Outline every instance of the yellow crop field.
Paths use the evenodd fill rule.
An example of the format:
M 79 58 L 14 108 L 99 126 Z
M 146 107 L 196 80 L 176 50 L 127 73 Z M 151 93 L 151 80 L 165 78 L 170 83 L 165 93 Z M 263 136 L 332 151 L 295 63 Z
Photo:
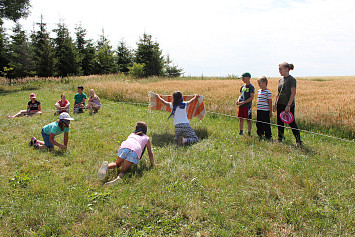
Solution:
M 124 101 L 141 102 L 148 103 L 148 92 L 151 91 L 161 94 L 171 94 L 175 91 L 179 90 L 184 94 L 198 94 L 203 95 L 207 111 L 219 112 L 233 115 L 237 115 L 237 107 L 234 103 L 240 94 L 239 90 L 242 85 L 242 81 L 237 79 L 231 79 L 209 78 L 203 79 L 193 78 L 190 80 L 187 78 L 171 80 L 159 79 L 155 80 L 149 79 L 133 80 L 112 75 L 110 76 L 92 78 L 85 80 L 84 85 L 87 89 L 93 88 L 100 97 Z M 322 126 L 340 126 L 347 130 L 355 131 L 355 119 L 354 121 L 355 108 L 354 104 L 355 98 L 355 77 L 307 77 L 305 78 L 297 78 L 296 110 L 295 114 L 298 121 L 302 121 L 303 123 L 318 124 Z M 273 93 L 273 101 L 276 97 L 277 91 L 278 78 L 269 78 L 269 82 L 268 89 Z M 252 79 L 251 82 L 257 90 L 259 89 L 256 79 Z M 256 114 L 256 95 L 253 101 L 254 112 L 254 119 Z

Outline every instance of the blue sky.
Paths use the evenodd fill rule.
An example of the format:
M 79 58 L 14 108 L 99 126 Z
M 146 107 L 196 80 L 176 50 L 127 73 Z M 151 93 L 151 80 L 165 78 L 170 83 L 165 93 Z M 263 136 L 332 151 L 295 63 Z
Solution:
M 97 40 L 103 29 L 114 48 L 121 39 L 134 49 L 140 36 L 145 32 L 150 33 L 159 42 L 164 54 L 169 53 L 175 64 L 183 68 L 186 76 L 216 76 L 239 75 L 246 71 L 250 72 L 253 77 L 266 76 L 278 76 L 278 64 L 285 61 L 295 64 L 294 76 L 332 76 L 355 75 L 355 0 L 286 0 L 282 1 L 270 0 L 221 0 L 217 1 L 203 0 L 182 0 L 178 1 L 166 0 L 137 0 L 133 1 L 111 0 L 94 1 L 90 0 L 63 0 L 59 1 L 47 0 L 32 0 L 31 15 L 25 20 L 19 21 L 28 32 L 33 28 L 33 23 L 38 22 L 42 13 L 49 29 L 55 28 L 58 22 L 62 21 L 69 27 L 74 37 L 74 27 L 80 23 L 88 31 L 88 38 Z M 7 22 L 5 26 L 11 28 L 12 24 Z

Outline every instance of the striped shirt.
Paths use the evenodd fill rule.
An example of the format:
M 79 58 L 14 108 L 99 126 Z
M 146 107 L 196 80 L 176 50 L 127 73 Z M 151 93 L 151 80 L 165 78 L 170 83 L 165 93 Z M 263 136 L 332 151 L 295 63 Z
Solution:
M 257 110 L 269 111 L 270 110 L 268 100 L 270 100 L 272 99 L 272 95 L 270 91 L 266 89 L 266 90 L 259 89 L 258 91 L 257 100 Z

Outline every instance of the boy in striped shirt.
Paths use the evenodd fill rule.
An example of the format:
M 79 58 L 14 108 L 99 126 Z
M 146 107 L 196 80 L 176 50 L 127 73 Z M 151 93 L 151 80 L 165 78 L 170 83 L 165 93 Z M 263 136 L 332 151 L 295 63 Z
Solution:
M 267 89 L 268 79 L 264 76 L 260 78 L 257 81 L 260 88 L 258 91 L 257 98 L 257 120 L 256 124 L 257 128 L 257 133 L 260 139 L 262 139 L 264 135 L 267 140 L 271 140 L 272 135 L 271 132 L 270 119 L 272 116 L 272 96 L 271 92 Z

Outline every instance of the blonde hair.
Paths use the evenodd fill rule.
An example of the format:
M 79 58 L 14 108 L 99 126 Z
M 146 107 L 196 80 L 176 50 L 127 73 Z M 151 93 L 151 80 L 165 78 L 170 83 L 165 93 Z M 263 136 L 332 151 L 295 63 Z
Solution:
M 266 86 L 268 83 L 268 79 L 264 76 L 261 77 L 256 81 L 261 82 L 266 82 Z

